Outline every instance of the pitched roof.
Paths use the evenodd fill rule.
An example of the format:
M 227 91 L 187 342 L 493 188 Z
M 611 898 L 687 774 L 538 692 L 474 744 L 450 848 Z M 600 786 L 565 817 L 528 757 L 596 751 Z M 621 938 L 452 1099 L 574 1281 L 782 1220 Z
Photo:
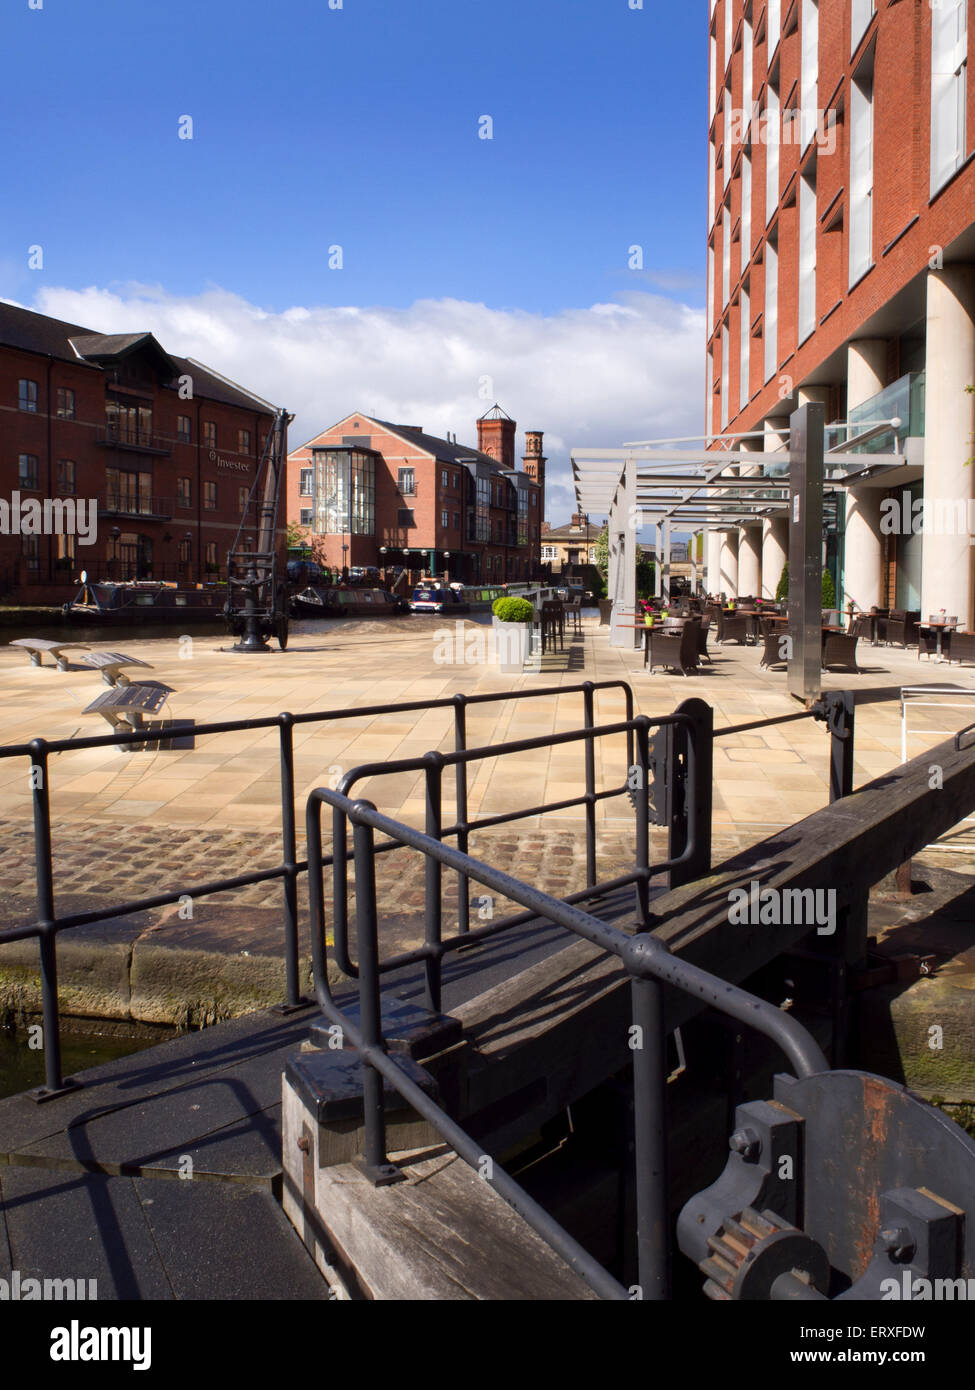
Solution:
M 509 474 L 512 470 L 506 468 L 494 457 L 479 450 L 433 436 L 411 426 L 404 426 L 372 417 L 366 417 L 389 432 L 393 433 L 436 457 L 438 461 L 453 463 L 458 462 L 485 462 L 502 473 Z
M 551 529 L 540 536 L 541 543 L 546 544 L 552 541 L 573 541 L 590 543 L 597 541 L 603 527 L 590 523 L 584 527 L 575 527 L 570 522 L 559 527 Z
M 267 405 L 254 396 L 224 381 L 201 365 L 167 353 L 150 332 L 110 335 L 98 334 L 85 327 L 58 320 L 12 304 L 0 302 L 0 345 L 40 354 L 101 370 L 103 361 L 126 355 L 142 346 L 152 346 L 172 368 L 174 377 L 187 374 L 193 378 L 194 394 L 217 402 L 267 412 Z

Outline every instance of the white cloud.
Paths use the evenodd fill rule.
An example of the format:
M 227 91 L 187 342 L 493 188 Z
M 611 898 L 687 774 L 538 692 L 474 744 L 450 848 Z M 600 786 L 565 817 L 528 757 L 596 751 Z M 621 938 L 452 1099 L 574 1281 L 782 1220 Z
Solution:
M 451 299 L 418 301 L 406 309 L 317 306 L 268 312 L 219 287 L 193 297 L 176 297 L 157 287 L 134 284 L 103 288 L 41 290 L 36 306 L 41 312 L 103 332 L 152 331 L 168 351 L 200 361 L 297 415 L 289 437 L 297 445 L 355 409 L 397 422 L 421 425 L 432 434 L 456 433 L 461 442 L 476 444 L 475 419 L 496 401 L 519 423 L 519 454 L 525 429 L 543 429 L 549 462 L 548 519 L 563 522 L 573 506 L 568 459 L 570 447 L 614 446 L 625 440 L 688 435 L 703 428 L 704 313 L 654 293 L 628 292 L 608 302 L 546 316 Z

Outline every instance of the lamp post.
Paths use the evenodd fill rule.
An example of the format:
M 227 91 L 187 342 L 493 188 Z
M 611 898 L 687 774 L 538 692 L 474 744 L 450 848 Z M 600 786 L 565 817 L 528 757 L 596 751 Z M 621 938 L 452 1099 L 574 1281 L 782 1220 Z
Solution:
M 449 550 L 444 550 L 444 581 L 445 587 L 449 587 L 450 581 L 449 564 L 450 558 L 450 554 Z
M 109 559 L 109 579 L 115 579 L 115 567 L 118 562 L 118 556 L 120 529 L 117 525 L 111 528 L 110 534 L 112 541 L 112 553 Z
M 379 552 L 381 558 L 382 580 L 382 588 L 387 589 L 387 548 L 385 545 L 380 547 Z

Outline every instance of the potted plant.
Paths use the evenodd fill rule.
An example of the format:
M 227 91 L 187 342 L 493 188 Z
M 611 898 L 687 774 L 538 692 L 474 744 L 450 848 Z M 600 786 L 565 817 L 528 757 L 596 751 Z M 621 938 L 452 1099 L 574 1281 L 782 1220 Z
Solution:
M 647 627 L 652 627 L 654 623 L 654 612 L 650 600 L 640 600 L 640 606 L 643 612 L 644 622 Z
M 532 629 L 535 615 L 533 604 L 528 600 L 516 597 L 500 597 L 493 602 L 492 609 L 499 653 L 500 669 L 505 674 L 521 673 L 529 655 Z

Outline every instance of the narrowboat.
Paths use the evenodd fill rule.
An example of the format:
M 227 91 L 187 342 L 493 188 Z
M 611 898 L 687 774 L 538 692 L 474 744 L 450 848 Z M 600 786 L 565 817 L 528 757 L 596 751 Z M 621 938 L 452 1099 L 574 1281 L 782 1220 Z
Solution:
M 317 585 L 311 585 L 292 596 L 291 609 L 295 616 L 307 618 L 339 618 L 392 617 L 410 611 L 405 599 L 379 588 L 347 588 Z
M 74 599 L 63 605 L 62 612 L 65 619 L 88 624 L 118 624 L 149 621 L 168 622 L 213 622 L 222 619 L 227 596 L 226 585 L 185 586 L 159 581 L 108 581 L 90 582 L 83 576 L 82 585 Z

